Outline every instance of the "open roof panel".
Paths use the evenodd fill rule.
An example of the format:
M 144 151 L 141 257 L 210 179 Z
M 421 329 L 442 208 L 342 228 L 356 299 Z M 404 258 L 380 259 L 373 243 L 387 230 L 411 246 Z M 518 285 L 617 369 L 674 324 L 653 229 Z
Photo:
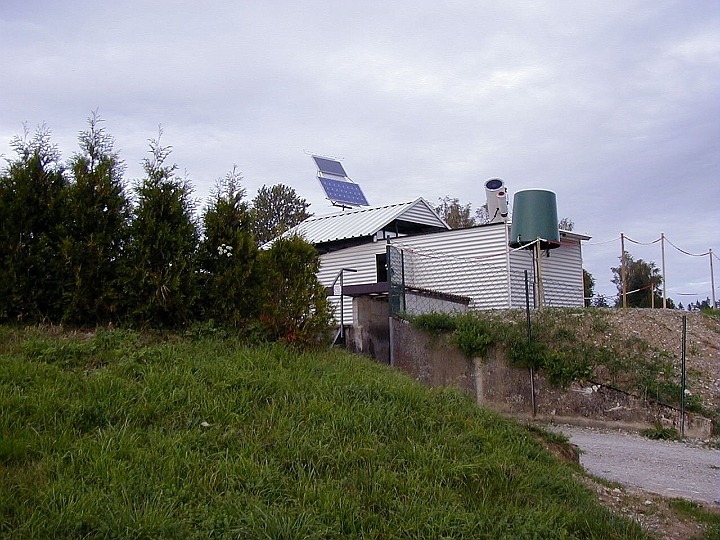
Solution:
M 320 173 L 324 173 L 344 177 L 348 177 L 342 165 L 339 161 L 334 160 L 313 155 L 313 159 L 315 162 Z

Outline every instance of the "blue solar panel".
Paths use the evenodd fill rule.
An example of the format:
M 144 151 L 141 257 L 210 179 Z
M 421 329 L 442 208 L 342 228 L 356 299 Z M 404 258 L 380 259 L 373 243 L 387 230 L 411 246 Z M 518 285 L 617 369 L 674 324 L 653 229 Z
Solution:
M 320 177 L 318 178 L 329 200 L 334 203 L 344 204 L 354 206 L 370 206 L 362 191 L 359 185 L 351 182 L 344 181 Z
M 316 156 L 312 156 L 320 172 L 339 176 L 346 177 L 347 175 L 342 165 L 339 161 L 329 159 Z

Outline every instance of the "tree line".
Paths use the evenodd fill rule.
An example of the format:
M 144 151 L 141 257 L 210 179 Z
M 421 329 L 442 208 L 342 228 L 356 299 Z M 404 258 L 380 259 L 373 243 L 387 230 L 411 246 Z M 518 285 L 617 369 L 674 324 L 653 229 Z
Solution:
M 93 112 L 79 138 L 79 150 L 63 163 L 46 127 L 39 128 L 33 135 L 16 136 L 10 143 L 16 155 L 0 173 L 0 321 L 62 323 L 80 326 L 119 323 L 144 327 L 175 328 L 195 322 L 210 322 L 252 329 L 271 339 L 312 340 L 328 326 L 331 315 L 325 292 L 315 276 L 320 262 L 313 246 L 298 238 L 284 238 L 264 250 L 260 246 L 309 216 L 309 204 L 286 185 L 263 186 L 252 201 L 246 201 L 240 174 L 234 169 L 218 182 L 199 215 L 190 181 L 177 173 L 177 165 L 169 162 L 171 147 L 160 144 L 161 133 L 150 141 L 150 157 L 143 160 L 144 177 L 129 187 L 124 180 L 125 166 L 114 147 L 114 139 L 103 129 L 102 120 Z

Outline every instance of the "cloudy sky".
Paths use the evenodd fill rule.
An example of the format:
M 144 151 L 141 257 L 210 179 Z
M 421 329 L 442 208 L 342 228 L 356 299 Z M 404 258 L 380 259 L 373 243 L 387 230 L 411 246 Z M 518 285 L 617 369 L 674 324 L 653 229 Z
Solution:
M 127 183 L 142 176 L 141 162 L 162 124 L 164 144 L 173 146 L 172 160 L 190 179 L 200 200 L 205 200 L 214 183 L 237 165 L 251 198 L 259 186 L 283 183 L 292 186 L 317 215 L 331 211 L 317 180 L 309 152 L 337 157 L 374 206 L 423 197 L 435 205 L 446 194 L 477 207 L 485 202 L 484 181 L 500 176 L 512 193 L 525 188 L 550 189 L 557 194 L 559 216 L 573 219 L 576 231 L 593 236 L 584 249 L 585 267 L 596 277 L 598 293 L 615 294 L 610 268 L 618 263 L 621 233 L 638 242 L 650 242 L 664 235 L 687 253 L 720 252 L 720 4 L 715 0 L 483 0 L 408 1 L 342 0 L 153 1 L 3 0 L 0 18 L 0 154 L 12 158 L 11 137 L 46 122 L 65 159 L 77 150 L 77 136 L 92 111 L 97 110 L 127 165 Z M 686 256 L 666 243 L 666 272 L 669 296 L 682 303 L 711 296 L 709 257 Z M 661 264 L 660 245 L 626 244 L 632 255 Z

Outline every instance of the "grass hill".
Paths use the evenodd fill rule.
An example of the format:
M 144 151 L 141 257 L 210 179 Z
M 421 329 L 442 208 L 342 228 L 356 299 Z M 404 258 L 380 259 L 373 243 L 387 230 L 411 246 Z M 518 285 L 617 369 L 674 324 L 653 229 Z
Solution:
M 574 468 L 551 456 L 531 431 L 479 407 L 459 390 L 427 388 L 388 368 L 339 351 L 298 352 L 278 344 L 248 345 L 228 336 L 154 338 L 120 329 L 81 335 L 0 326 L 0 537 L 9 539 L 78 538 L 544 538 L 646 539 L 638 524 L 616 516 L 599 505 Z

